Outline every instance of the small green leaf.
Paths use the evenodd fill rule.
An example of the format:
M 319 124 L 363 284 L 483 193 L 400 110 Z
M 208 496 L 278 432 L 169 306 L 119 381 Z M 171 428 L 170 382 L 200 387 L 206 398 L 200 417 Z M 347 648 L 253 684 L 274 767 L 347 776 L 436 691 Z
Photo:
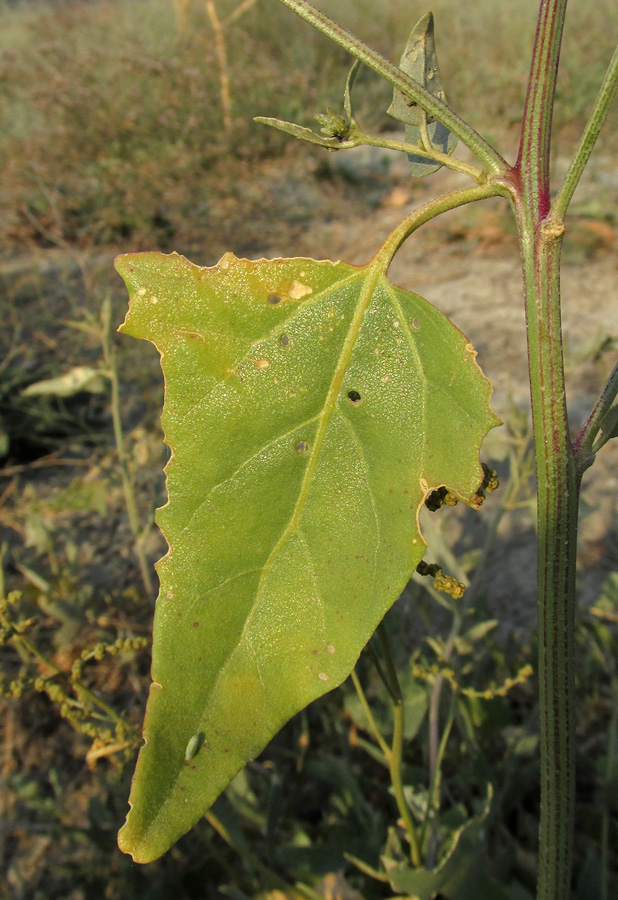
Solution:
M 418 514 L 428 492 L 445 483 L 463 499 L 473 496 L 482 478 L 478 449 L 485 434 L 499 422 L 489 407 L 491 389 L 465 336 L 424 299 L 393 286 L 376 262 L 362 267 L 309 259 L 241 260 L 227 253 L 215 267 L 202 269 L 176 254 L 143 253 L 120 256 L 115 263 L 130 292 L 130 309 L 121 331 L 154 343 L 160 351 L 165 381 L 164 432 L 172 453 L 167 469 L 168 504 L 156 516 L 170 548 L 159 564 L 160 590 L 155 617 L 151 687 L 128 819 L 119 836 L 120 847 L 141 863 L 156 859 L 200 818 L 244 764 L 255 756 L 292 715 L 346 679 L 371 634 L 411 577 L 426 548 L 418 527 Z M 199 752 L 185 759 L 194 735 L 204 735 Z
M 414 26 L 400 61 L 401 70 L 417 81 L 438 99 L 446 100 L 441 80 L 435 44 L 433 15 L 430 11 Z M 452 154 L 459 140 L 443 124 L 428 116 L 419 105 L 407 99 L 398 89 L 394 89 L 393 100 L 388 110 L 388 114 L 405 124 L 405 139 L 407 143 L 421 145 L 423 120 L 426 119 L 427 129 L 433 147 L 443 153 Z M 421 156 L 409 154 L 410 171 L 413 177 L 421 177 L 431 174 L 441 168 L 442 163 L 436 163 Z
M 307 142 L 318 145 L 330 150 L 334 150 L 341 149 L 342 143 L 342 139 L 338 137 L 321 135 L 317 134 L 310 129 L 296 124 L 273 118 L 258 116 L 260 117 L 254 117 L 254 121 L 269 126 Z

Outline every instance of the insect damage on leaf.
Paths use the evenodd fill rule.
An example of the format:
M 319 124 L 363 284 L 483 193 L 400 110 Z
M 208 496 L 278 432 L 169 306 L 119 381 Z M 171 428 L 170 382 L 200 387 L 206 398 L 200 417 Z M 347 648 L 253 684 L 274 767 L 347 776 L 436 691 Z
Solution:
M 241 260 L 228 253 L 212 268 L 199 268 L 176 254 L 143 253 L 121 256 L 115 263 L 130 292 L 130 309 L 121 331 L 154 343 L 160 352 L 166 388 L 162 424 L 172 454 L 166 470 L 169 501 L 156 515 L 170 549 L 157 566 L 161 586 L 155 614 L 151 691 L 144 724 L 144 736 L 131 791 L 131 810 L 119 837 L 120 847 L 141 863 L 157 858 L 201 817 L 242 766 L 255 757 L 291 716 L 347 678 L 367 641 L 420 562 L 426 547 L 418 528 L 418 512 L 427 494 L 443 485 L 463 500 L 474 495 L 482 479 L 478 452 L 484 435 L 499 422 L 488 405 L 491 392 L 465 336 L 424 299 L 393 286 L 377 267 L 307 259 Z

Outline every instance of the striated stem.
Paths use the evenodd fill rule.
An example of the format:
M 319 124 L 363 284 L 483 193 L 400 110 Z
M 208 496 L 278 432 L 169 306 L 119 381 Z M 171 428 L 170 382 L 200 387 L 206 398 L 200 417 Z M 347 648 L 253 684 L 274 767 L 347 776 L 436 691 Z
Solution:
M 538 663 L 541 752 L 541 800 L 537 900 L 568 900 L 570 895 L 574 818 L 574 788 L 575 784 L 573 674 L 575 597 L 575 571 L 579 478 L 569 436 L 564 375 L 560 302 L 560 254 L 564 226 L 550 214 L 550 192 L 549 173 L 551 125 L 566 0 L 541 0 L 518 159 L 515 169 L 516 199 L 514 203 L 520 238 L 525 296 L 530 382 L 538 489 L 537 583 L 539 659 Z

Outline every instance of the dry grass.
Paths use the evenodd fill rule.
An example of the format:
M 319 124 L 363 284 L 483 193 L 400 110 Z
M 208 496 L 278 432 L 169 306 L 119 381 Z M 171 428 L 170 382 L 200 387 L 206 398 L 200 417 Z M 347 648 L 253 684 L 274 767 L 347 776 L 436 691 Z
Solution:
M 251 243 L 255 220 L 268 223 L 277 217 L 277 206 L 259 184 L 266 162 L 287 153 L 286 163 L 310 170 L 321 157 L 296 146 L 252 120 L 253 115 L 274 115 L 311 124 L 312 116 L 329 105 L 338 106 L 349 58 L 272 0 L 261 0 L 226 31 L 233 118 L 230 129 L 223 129 L 217 57 L 205 8 L 197 2 L 189 9 L 186 29 L 177 31 L 171 0 L 101 0 L 95 3 L 21 4 L 0 7 L 0 161 L 3 177 L 0 193 L 0 245 L 6 252 L 64 242 L 83 247 L 98 245 L 204 247 L 211 239 L 224 240 L 241 231 Z M 534 23 L 534 0 L 520 1 L 514 18 L 511 2 L 494 2 L 490 18 L 452 0 L 433 3 L 445 84 L 452 104 L 491 137 L 511 145 L 521 109 Z M 591 102 L 618 27 L 618 10 L 611 0 L 595 0 L 595 14 L 574 5 L 566 37 L 556 128 L 572 143 Z M 321 5 L 392 58 L 397 59 L 412 21 L 409 5 L 398 0 L 376 4 L 368 1 L 332 0 Z M 356 90 L 362 117 L 374 129 L 394 126 L 383 111 L 389 103 L 390 88 L 366 72 Z M 236 3 L 219 3 L 222 18 Z

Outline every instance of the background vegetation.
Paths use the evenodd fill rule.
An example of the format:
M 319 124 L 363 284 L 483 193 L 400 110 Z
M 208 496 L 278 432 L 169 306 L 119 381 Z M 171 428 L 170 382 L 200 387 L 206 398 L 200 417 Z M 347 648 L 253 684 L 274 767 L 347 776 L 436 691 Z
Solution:
M 366 223 L 401 188 L 372 157 L 360 170 L 253 123 L 253 115 L 273 115 L 307 124 L 329 106 L 338 109 L 349 59 L 272 0 L 261 0 L 226 30 L 232 105 L 232 127 L 224 128 L 220 98 L 220 70 L 210 22 L 199 0 L 179 20 L 170 0 L 22 3 L 0 5 L 0 534 L 2 561 L 0 596 L 1 671 L 0 796 L 0 898 L 134 898 L 252 896 L 275 886 L 250 855 L 287 877 L 311 883 L 330 898 L 387 897 L 388 891 L 345 860 L 344 851 L 374 864 L 385 850 L 397 857 L 396 810 L 385 791 L 388 774 L 368 738 L 366 721 L 350 682 L 291 722 L 257 762 L 238 777 L 219 813 L 231 829 L 227 843 L 204 821 L 161 861 L 142 869 L 116 850 L 115 832 L 123 820 L 149 677 L 148 640 L 155 592 L 148 579 L 153 561 L 165 551 L 152 519 L 164 499 L 164 452 L 158 423 L 163 391 L 154 350 L 112 335 L 126 308 L 124 289 L 110 266 L 116 252 L 144 249 L 178 250 L 200 264 L 213 264 L 226 249 L 245 255 L 313 252 L 327 229 L 354 217 Z M 469 691 L 456 693 L 453 726 L 443 763 L 444 828 L 454 829 L 484 801 L 487 782 L 496 793 L 488 831 L 493 875 L 511 884 L 513 900 L 527 897 L 534 884 L 537 773 L 534 688 L 526 679 L 504 694 L 499 688 L 535 658 L 530 635 L 495 627 L 483 609 L 493 587 L 474 575 L 464 615 L 413 583 L 389 617 L 409 709 L 406 783 L 427 790 L 430 706 L 447 702 L 435 685 L 446 669 Z M 618 897 L 618 698 L 614 635 L 618 612 L 618 575 L 613 573 L 579 626 L 579 788 L 577 877 L 581 896 Z M 451 104 L 508 150 L 520 116 L 536 11 L 536 0 L 495 0 L 488 18 L 481 3 L 435 0 L 441 70 Z M 566 153 L 576 141 L 618 32 L 618 9 L 612 0 L 573 5 L 568 19 L 554 128 Z M 417 10 L 402 0 L 331 0 L 318 5 L 391 58 L 397 60 Z M 533 506 L 526 417 L 513 411 L 509 434 L 493 451 L 506 486 L 496 509 L 529 517 Z M 582 259 L 613 244 L 618 208 L 610 195 L 580 208 L 574 234 Z M 374 131 L 392 130 L 389 88 L 363 72 L 358 85 L 359 118 Z M 451 556 L 436 520 L 434 549 L 466 581 L 492 527 L 464 525 L 476 537 Z M 385 700 L 364 658 L 359 674 L 379 712 Z M 479 228 L 478 220 L 463 219 L 440 234 L 447 240 Z M 618 116 L 614 108 L 603 143 L 607 153 L 618 148 Z M 491 208 L 491 227 L 508 238 L 509 226 Z M 228 843 L 249 846 L 243 866 Z M 222 21 L 237 4 L 218 0 Z M 601 356 L 600 342 L 587 352 Z

